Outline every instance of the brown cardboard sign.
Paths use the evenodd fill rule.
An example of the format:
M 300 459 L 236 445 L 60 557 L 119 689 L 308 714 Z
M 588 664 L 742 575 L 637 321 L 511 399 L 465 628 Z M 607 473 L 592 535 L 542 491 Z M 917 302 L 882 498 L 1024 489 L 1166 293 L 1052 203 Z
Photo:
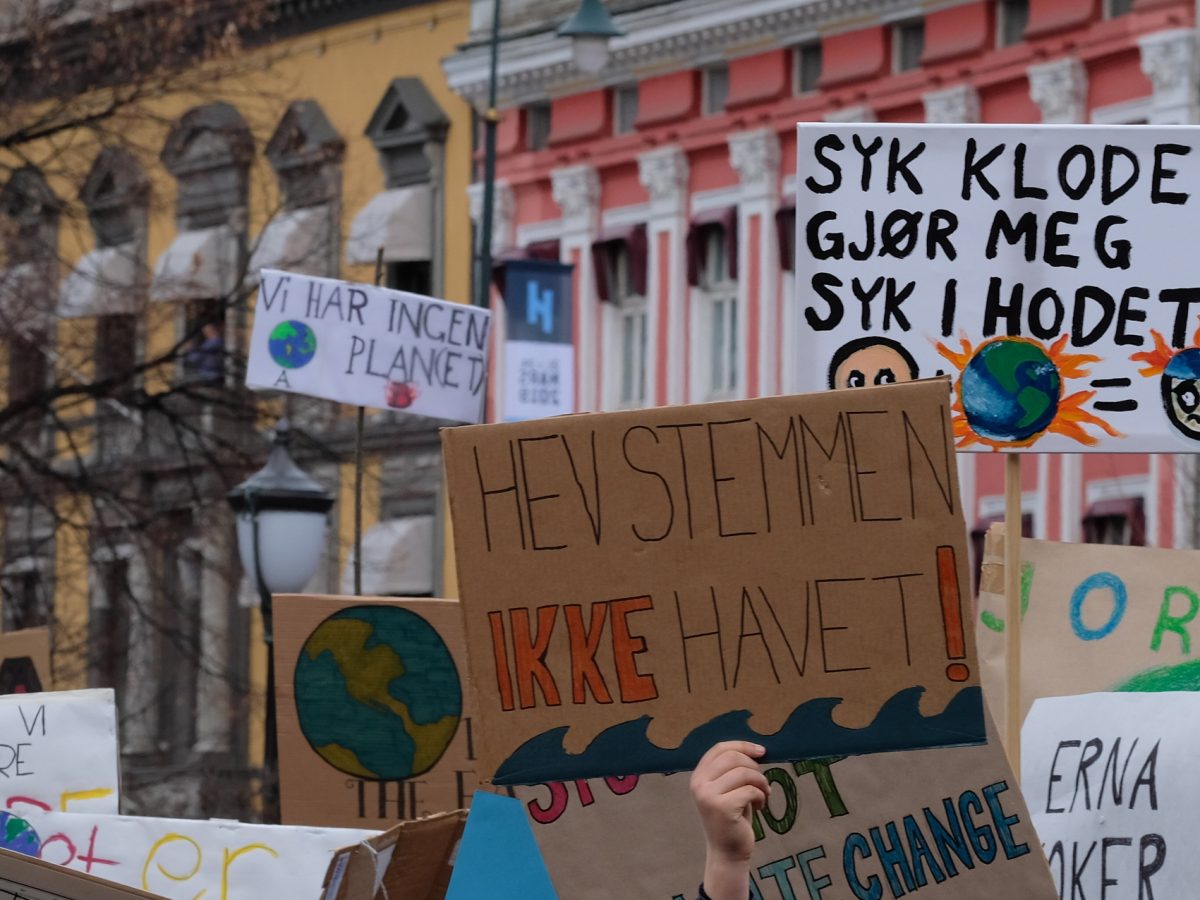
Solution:
M 1074 544 L 1021 539 L 1022 598 L 1020 689 L 1021 721 L 1038 698 L 1113 691 L 1200 691 L 1200 663 L 1194 656 L 1200 641 L 1200 551 L 1091 544 Z M 999 723 L 1004 723 L 1007 710 L 1006 643 L 1009 634 L 1004 593 L 1004 530 L 994 525 L 985 542 L 978 615 L 975 624 L 980 653 L 981 672 L 988 704 Z
M 274 598 L 278 734 L 282 823 L 384 829 L 399 821 L 465 807 L 477 785 L 461 619 L 457 600 L 284 595 Z
M 24 900 L 135 900 L 139 898 L 162 900 L 161 896 L 117 884 L 88 874 L 0 848 L 0 898 L 20 898 Z
M 448 429 L 443 436 L 462 603 L 480 726 L 476 731 L 480 775 L 502 785 L 691 768 L 714 741 L 738 737 L 763 743 L 771 761 L 981 742 L 985 731 L 966 594 L 965 535 L 951 438 L 948 382 L 937 380 L 870 389 Z
M 50 636 L 48 628 L 32 628 L 0 634 L 0 695 L 19 693 L 31 693 L 52 690 L 50 655 Z
M 909 896 L 947 900 L 966 898 L 1049 900 L 1058 897 L 1029 812 L 999 743 L 979 746 L 878 754 L 764 767 L 771 789 L 770 802 L 754 819 L 757 840 L 751 861 L 752 896 L 756 900 L 837 900 Z M 619 882 L 621 896 L 692 900 L 704 871 L 704 836 L 690 796 L 688 773 L 588 780 L 512 788 L 524 804 L 558 895 L 573 900 L 607 900 Z
M 467 811 L 457 810 L 402 823 L 380 834 L 338 851 L 331 862 L 324 881 L 322 900 L 375 900 L 376 896 L 391 900 L 442 900 L 449 885 L 453 855 L 466 823 Z

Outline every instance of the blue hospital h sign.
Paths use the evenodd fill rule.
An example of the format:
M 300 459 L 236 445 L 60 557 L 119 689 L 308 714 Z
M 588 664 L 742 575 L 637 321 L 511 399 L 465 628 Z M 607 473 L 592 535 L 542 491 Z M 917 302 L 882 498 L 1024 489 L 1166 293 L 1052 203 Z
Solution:
M 515 341 L 568 344 L 572 342 L 572 266 L 559 263 L 536 260 L 512 260 L 505 263 L 505 285 L 504 296 L 506 308 L 507 340 Z

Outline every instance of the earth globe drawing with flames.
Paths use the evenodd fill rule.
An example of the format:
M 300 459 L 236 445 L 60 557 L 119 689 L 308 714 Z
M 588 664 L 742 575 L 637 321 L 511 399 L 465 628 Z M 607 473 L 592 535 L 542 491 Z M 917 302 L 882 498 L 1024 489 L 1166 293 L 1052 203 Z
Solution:
M 294 672 L 294 691 L 300 727 L 311 748 L 333 767 L 352 776 L 373 780 L 395 780 L 414 777 L 430 770 L 445 752 L 457 730 L 462 712 L 462 691 L 458 670 L 447 646 L 435 629 L 416 613 L 391 605 L 361 605 L 340 610 L 320 623 L 303 645 Z
M 316 336 L 312 328 L 303 322 L 291 320 L 278 323 L 270 333 L 268 340 L 268 349 L 273 360 L 283 368 L 292 369 L 301 368 L 311 362 L 315 355 L 317 347 Z

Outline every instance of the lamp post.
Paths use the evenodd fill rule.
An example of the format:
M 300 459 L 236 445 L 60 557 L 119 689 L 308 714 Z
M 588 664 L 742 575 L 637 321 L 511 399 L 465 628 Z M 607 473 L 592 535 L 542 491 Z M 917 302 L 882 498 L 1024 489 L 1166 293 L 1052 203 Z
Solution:
M 244 568 L 258 590 L 267 660 L 266 704 L 263 767 L 263 819 L 269 822 L 279 822 L 279 809 L 272 603 L 272 594 L 300 592 L 314 574 L 325 547 L 327 515 L 335 499 L 295 464 L 288 451 L 289 427 L 285 418 L 276 425 L 272 449 L 264 466 L 228 493 L 227 499 L 236 516 L 238 551 Z
M 493 226 L 496 159 L 496 133 L 499 117 L 497 109 L 497 92 L 501 13 L 501 0 L 493 0 L 487 107 L 484 117 L 484 184 L 477 257 L 479 262 L 475 290 L 475 303 L 482 307 L 490 307 L 490 286 L 493 265 L 491 239 Z M 613 21 L 601 0 L 581 0 L 579 8 L 557 31 L 557 35 L 572 38 L 574 60 L 578 68 L 589 75 L 598 72 L 607 63 L 609 39 L 624 35 Z

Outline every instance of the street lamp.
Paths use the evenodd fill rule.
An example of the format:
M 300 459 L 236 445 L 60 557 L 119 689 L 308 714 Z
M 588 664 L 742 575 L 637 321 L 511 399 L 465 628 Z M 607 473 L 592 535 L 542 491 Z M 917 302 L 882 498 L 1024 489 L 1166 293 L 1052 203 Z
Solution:
M 272 601 L 272 594 L 301 592 L 313 575 L 324 552 L 327 515 L 335 499 L 298 467 L 288 452 L 289 427 L 285 418 L 276 425 L 273 446 L 264 466 L 228 493 L 227 499 L 236 516 L 238 551 L 244 568 L 258 590 L 267 660 L 265 734 L 263 770 L 263 817 L 267 822 L 279 821 Z
M 493 266 L 491 242 L 494 212 L 496 153 L 496 135 L 499 116 L 497 109 L 498 66 L 500 42 L 501 0 L 493 0 L 487 109 L 484 115 L 484 184 L 478 243 L 478 269 L 475 288 L 475 304 L 485 308 L 490 307 L 490 287 Z M 578 68 L 588 74 L 594 74 L 604 67 L 608 58 L 608 43 L 611 38 L 623 35 L 610 16 L 601 0 L 581 0 L 579 8 L 558 30 L 558 35 L 572 38 L 574 60 Z
M 601 0 L 581 0 L 580 6 L 573 16 L 558 29 L 557 34 L 561 37 L 571 37 L 574 60 L 578 68 L 588 74 L 594 74 L 603 69 L 607 62 L 609 53 L 608 46 L 610 38 L 623 36 L 624 32 L 616 26 Z

